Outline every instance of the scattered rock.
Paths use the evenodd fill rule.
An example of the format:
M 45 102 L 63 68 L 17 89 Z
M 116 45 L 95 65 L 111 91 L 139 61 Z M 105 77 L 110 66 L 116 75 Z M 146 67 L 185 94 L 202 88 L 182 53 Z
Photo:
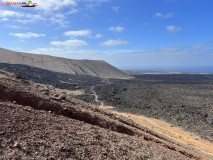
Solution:
M 21 148 L 21 145 L 17 142 L 15 143 L 14 143 L 12 147 L 15 148 Z
M 54 94 L 53 97 L 58 97 L 58 94 Z
M 27 79 L 22 76 L 18 74 L 15 74 L 13 77 L 17 79 Z
M 60 96 L 59 95 L 59 100 L 66 100 L 66 95 L 64 94 Z

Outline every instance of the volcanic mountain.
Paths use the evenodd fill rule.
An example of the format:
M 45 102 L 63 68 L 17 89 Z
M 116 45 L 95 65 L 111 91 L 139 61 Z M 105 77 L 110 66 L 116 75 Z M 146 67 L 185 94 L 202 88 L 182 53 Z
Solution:
M 132 78 L 118 69 L 109 64 L 104 61 L 100 60 L 75 60 L 56 57 L 45 55 L 41 55 L 28 53 L 18 52 L 8 50 L 0 48 L 0 63 L 17 64 L 27 65 L 30 66 L 48 70 L 56 72 L 72 74 L 83 75 L 89 75 L 104 78 L 126 79 Z

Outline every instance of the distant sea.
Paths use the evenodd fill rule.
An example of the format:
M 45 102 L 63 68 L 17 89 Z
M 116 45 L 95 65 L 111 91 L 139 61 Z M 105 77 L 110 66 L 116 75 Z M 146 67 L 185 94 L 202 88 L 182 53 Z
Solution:
M 199 67 L 195 66 L 197 67 L 142 67 L 144 68 L 140 67 L 141 68 L 136 67 L 132 68 L 134 67 L 127 67 L 125 68 L 123 67 L 120 69 L 125 70 L 129 70 L 139 72 L 175 72 L 192 73 L 213 73 L 213 66 L 205 66 Z

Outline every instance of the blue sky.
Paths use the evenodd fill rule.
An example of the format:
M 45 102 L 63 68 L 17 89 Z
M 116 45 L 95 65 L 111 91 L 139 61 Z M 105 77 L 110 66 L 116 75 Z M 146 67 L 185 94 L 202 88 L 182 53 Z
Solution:
M 96 59 L 104 60 L 117 67 L 124 69 L 149 69 L 187 67 L 194 67 L 199 68 L 213 66 L 212 60 L 213 58 L 213 0 L 113 0 L 34 0 L 33 2 L 39 5 L 34 8 L 28 8 L 16 6 L 0 5 L 0 47 L 12 50 L 63 57 L 74 59 Z M 16 0 L 4 0 L 0 3 L 9 2 L 20 2 Z

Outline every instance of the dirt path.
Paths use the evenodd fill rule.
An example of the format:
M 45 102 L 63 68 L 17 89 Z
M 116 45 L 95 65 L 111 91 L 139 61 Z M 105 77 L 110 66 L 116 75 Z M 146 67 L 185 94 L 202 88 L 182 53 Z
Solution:
M 110 85 L 112 83 L 108 80 L 110 79 L 104 79 L 103 78 L 102 83 L 107 83 L 105 84 Z
M 100 107 L 104 106 L 104 103 L 103 102 L 99 100 L 98 96 L 94 90 L 94 86 L 92 86 L 91 89 L 91 91 L 95 97 L 95 101 L 100 104 Z M 110 79 L 104 79 L 103 78 L 102 83 L 106 83 L 106 85 L 110 85 L 112 83 L 108 80 Z
M 104 109 L 112 111 L 115 114 L 121 115 L 130 119 L 137 123 L 154 131 L 169 137 L 177 141 L 182 143 L 187 144 L 196 148 L 208 154 L 213 155 L 213 143 L 206 141 L 195 135 L 189 132 L 187 132 L 182 129 L 178 127 L 175 127 L 168 123 L 157 119 L 150 118 L 140 115 L 136 115 L 128 113 L 124 113 L 116 111 L 115 111 L 113 106 L 104 106 L 104 103 L 99 100 L 98 101 L 98 96 L 94 90 L 94 86 L 92 86 L 91 90 L 93 93 L 95 97 L 95 101 L 100 104 L 102 105 L 98 106 Z
M 100 104 L 100 107 L 104 106 L 104 103 L 98 100 L 98 96 L 94 90 L 94 86 L 92 86 L 91 89 L 91 91 L 95 97 L 95 101 Z
M 189 132 L 187 132 L 182 129 L 178 127 L 175 127 L 168 123 L 157 119 L 149 118 L 144 116 L 118 112 L 114 110 L 111 110 L 114 108 L 111 106 L 102 106 L 101 108 L 105 109 L 110 110 L 115 114 L 121 115 L 130 119 L 137 123 L 154 131 L 167 136 L 180 142 L 187 144 L 196 148 L 211 155 L 213 155 L 213 144 L 210 142 L 206 141 L 195 135 Z

